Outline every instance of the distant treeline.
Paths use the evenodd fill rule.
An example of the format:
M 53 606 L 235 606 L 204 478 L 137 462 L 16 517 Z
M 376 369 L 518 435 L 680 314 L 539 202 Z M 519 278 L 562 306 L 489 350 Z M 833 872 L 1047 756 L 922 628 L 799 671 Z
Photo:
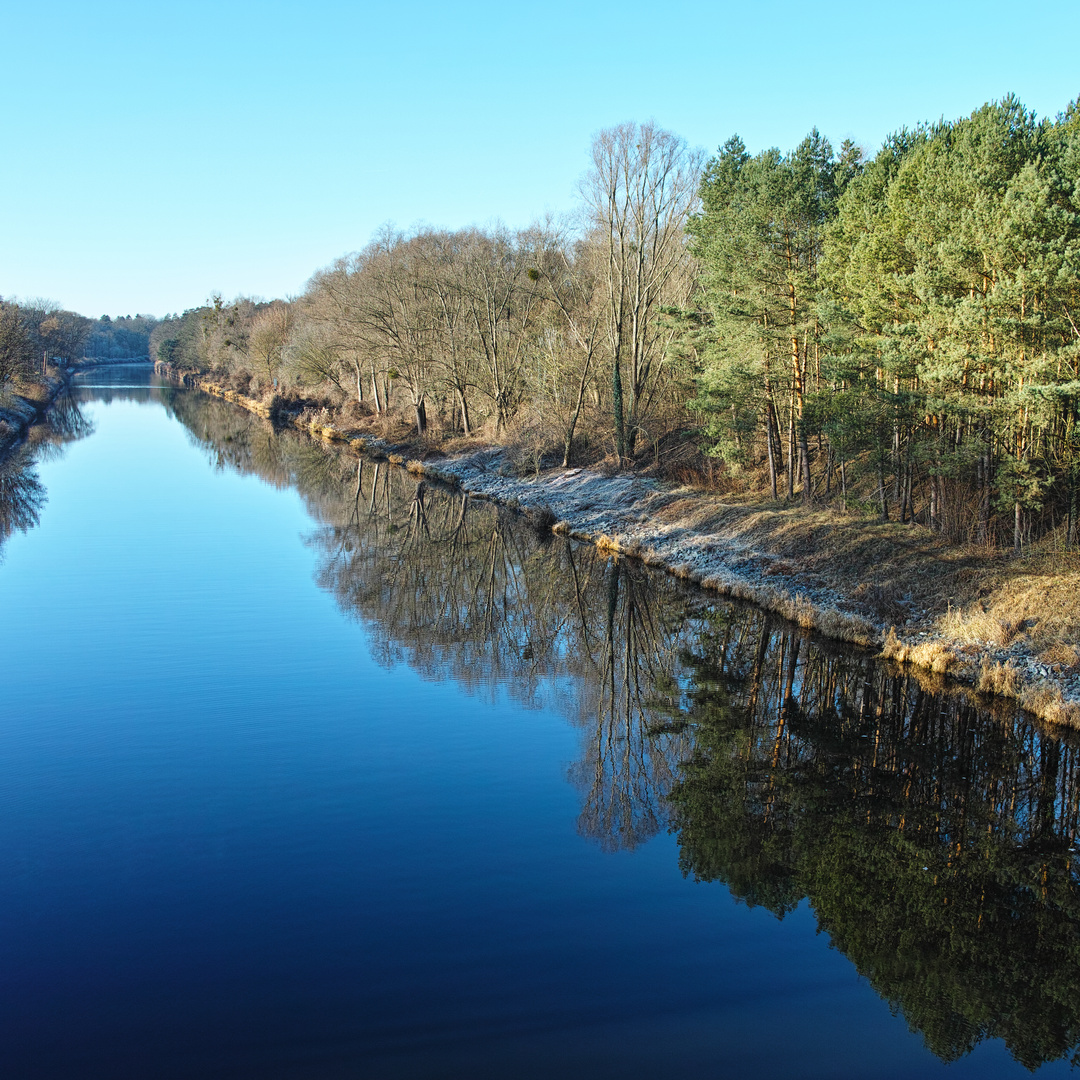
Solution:
M 303 295 L 290 301 L 221 300 L 162 321 L 150 338 L 153 356 L 222 377 L 250 393 L 301 395 L 360 417 L 407 417 L 421 436 L 482 433 L 521 444 L 536 462 L 609 459 L 678 476 L 701 475 L 771 495 L 920 523 L 959 541 L 1021 543 L 1057 530 L 1063 543 L 1076 544 L 1080 492 L 1080 110 L 1075 102 L 1054 120 L 1040 120 L 1010 96 L 963 119 L 898 131 L 870 160 L 849 141 L 837 152 L 816 129 L 790 153 L 772 149 L 754 155 L 734 136 L 706 163 L 677 136 L 649 124 L 610 128 L 596 138 L 576 217 L 515 232 L 504 229 L 382 231 L 368 247 L 315 274 Z
M 41 371 L 43 362 L 74 363 L 84 357 L 104 359 L 140 358 L 149 356 L 150 334 L 157 322 L 153 317 L 142 315 L 120 317 L 115 319 L 105 316 L 95 321 L 45 300 L 7 301 L 0 298 L 0 396 L 6 391 L 11 383 Z
M 104 315 L 95 322 L 91 322 L 84 346 L 83 353 L 86 358 L 111 360 L 149 357 L 151 333 L 159 320 L 149 315 L 122 316 L 114 318 Z

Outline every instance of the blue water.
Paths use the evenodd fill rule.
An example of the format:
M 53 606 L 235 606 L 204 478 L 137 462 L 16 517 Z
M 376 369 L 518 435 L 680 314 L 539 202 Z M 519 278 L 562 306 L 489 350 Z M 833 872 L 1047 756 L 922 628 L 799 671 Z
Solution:
M 500 684 L 483 693 L 375 659 L 381 627 L 349 616 L 314 580 L 318 555 L 307 540 L 316 526 L 298 493 L 219 466 L 149 390 L 82 406 L 95 431 L 37 465 L 48 499 L 37 528 L 7 539 L 0 568 L 0 1051 L 3 1075 L 15 1078 L 381 1077 L 992 1077 L 1028 1074 L 992 1039 L 952 1066 L 938 1061 L 817 928 L 807 901 L 784 920 L 734 901 L 722 884 L 698 884 L 679 873 L 677 839 L 664 831 L 630 851 L 608 851 L 577 830 L 582 797 L 567 772 L 581 754 L 582 733 L 557 708 L 523 708 L 513 686 Z

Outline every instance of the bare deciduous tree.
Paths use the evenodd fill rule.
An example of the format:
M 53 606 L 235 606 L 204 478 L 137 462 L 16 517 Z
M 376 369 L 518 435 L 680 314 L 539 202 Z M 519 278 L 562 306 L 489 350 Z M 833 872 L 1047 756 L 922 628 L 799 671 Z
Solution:
M 546 328 L 539 341 L 543 360 L 533 392 L 558 418 L 562 429 L 563 467 L 570 466 L 575 434 L 602 346 L 606 328 L 601 283 L 594 251 L 584 244 L 573 244 L 564 230 L 537 228 L 531 234 L 534 261 L 528 275 L 535 281 L 542 283 L 543 294 L 559 314 Z
M 261 373 L 265 373 L 269 386 L 276 386 L 283 357 L 283 353 L 293 327 L 293 312 L 290 304 L 277 300 L 258 313 L 252 323 L 249 338 L 249 351 Z
M 581 186 L 592 229 L 591 241 L 599 246 L 606 264 L 607 322 L 612 374 L 613 414 L 617 455 L 632 454 L 639 426 L 648 414 L 655 395 L 660 368 L 672 332 L 658 323 L 662 305 L 684 302 L 691 283 L 691 261 L 683 234 L 686 221 L 696 203 L 703 156 L 674 134 L 649 124 L 627 123 L 599 132 L 592 145 L 592 166 Z
M 32 346 L 17 305 L 0 301 L 0 396 L 4 393 L 9 383 L 19 375 L 27 371 L 32 361 Z
M 501 431 L 520 405 L 524 391 L 525 361 L 539 307 L 539 293 L 527 272 L 529 267 L 517 238 L 501 228 L 489 235 L 477 230 L 470 230 L 464 239 L 461 263 L 460 285 L 478 344 L 478 361 L 483 374 L 482 390 L 491 402 L 494 413 L 496 434 Z

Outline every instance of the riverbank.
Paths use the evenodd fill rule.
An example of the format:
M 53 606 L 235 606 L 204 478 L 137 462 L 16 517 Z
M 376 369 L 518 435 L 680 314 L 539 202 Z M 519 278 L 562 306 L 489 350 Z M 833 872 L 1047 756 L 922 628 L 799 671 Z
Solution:
M 956 679 L 981 692 L 1008 696 L 1047 720 L 1080 727 L 1080 618 L 1075 599 L 1080 591 L 1080 558 L 1040 553 L 1025 558 L 949 546 L 924 529 L 897 523 L 871 523 L 802 508 L 733 503 L 692 489 L 667 487 L 626 474 L 609 475 L 585 469 L 551 469 L 526 479 L 516 476 L 503 451 L 489 449 L 421 462 L 405 461 L 406 468 L 458 484 L 465 491 L 513 505 L 554 530 L 667 570 L 718 593 L 750 601 L 827 636 L 882 650 L 882 657 Z
M 720 594 L 746 600 L 827 636 L 880 650 L 884 659 L 913 666 L 935 685 L 951 678 L 982 693 L 1006 696 L 1048 721 L 1080 726 L 1080 556 L 1044 549 L 1016 558 L 1010 553 L 949 545 L 923 527 L 875 522 L 794 506 L 733 500 L 628 474 L 576 468 L 535 470 L 526 476 L 503 447 L 472 447 L 449 453 L 424 452 L 320 421 L 287 416 L 268 404 L 198 377 L 186 376 L 185 384 L 231 401 L 266 418 L 286 419 L 316 437 L 349 445 L 356 452 L 383 457 L 415 473 L 455 485 L 467 493 L 522 510 L 536 525 L 667 570 Z
M 19 387 L 20 393 L 11 393 L 0 405 L 0 462 L 6 460 L 16 448 L 26 440 L 32 428 L 43 421 L 49 409 L 67 383 L 67 376 L 48 376 L 39 382 Z

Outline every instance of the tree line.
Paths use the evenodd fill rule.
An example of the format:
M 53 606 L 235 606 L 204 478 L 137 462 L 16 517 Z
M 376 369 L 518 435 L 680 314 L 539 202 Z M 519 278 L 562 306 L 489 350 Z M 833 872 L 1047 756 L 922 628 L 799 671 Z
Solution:
M 1080 501 L 1080 110 L 1075 102 L 1053 120 L 1040 120 L 1012 96 L 956 121 L 921 125 L 892 134 L 872 158 L 847 141 L 837 151 L 816 129 L 789 153 L 772 148 L 752 156 L 735 135 L 710 160 L 655 124 L 623 124 L 595 138 L 576 215 L 523 228 L 382 230 L 367 247 L 315 273 L 301 297 L 267 302 L 221 299 L 162 321 L 151 334 L 151 355 L 189 370 L 214 373 L 246 392 L 316 402 L 354 421 L 405 421 L 423 438 L 481 434 L 525 448 L 536 465 L 609 459 L 622 466 L 710 476 L 729 487 L 924 525 L 954 540 L 1021 544 L 1054 530 L 1076 544 Z
M 568 465 L 587 446 L 630 462 L 641 449 L 687 427 L 686 402 L 693 392 L 693 371 L 670 356 L 678 325 L 664 314 L 692 302 L 696 274 L 683 227 L 696 202 L 702 157 L 681 139 L 652 125 L 627 124 L 600 134 L 593 148 L 593 167 L 582 186 L 582 213 L 570 223 L 547 220 L 526 229 L 382 230 L 367 247 L 316 273 L 302 296 L 291 302 L 214 299 L 204 307 L 164 320 L 151 337 L 155 357 L 191 369 L 214 372 L 255 393 L 289 389 L 322 397 L 357 416 L 405 411 L 419 436 L 433 432 L 523 439 Z
M 292 301 L 213 300 L 205 306 L 163 321 L 150 341 L 157 359 L 225 376 L 254 393 L 289 388 L 326 396 L 360 416 L 404 408 L 419 435 L 432 431 L 523 438 L 568 464 L 585 443 L 630 462 L 639 449 L 687 426 L 686 402 L 694 389 L 689 365 L 673 363 L 670 350 L 678 328 L 663 312 L 685 306 L 692 298 L 695 274 L 683 227 L 697 199 L 702 157 L 683 140 L 650 124 L 626 124 L 596 137 L 592 170 L 582 186 L 582 214 L 573 222 L 544 221 L 527 229 L 422 230 L 409 234 L 386 228 L 365 248 L 314 274 L 304 295 Z
M 703 356 L 697 399 L 714 450 L 738 468 L 765 448 L 772 494 L 848 499 L 853 468 L 877 501 L 881 518 L 916 519 L 955 538 L 988 541 L 1010 524 L 1014 544 L 1064 521 L 1067 543 L 1075 544 L 1080 490 L 1080 328 L 1080 111 L 1075 103 L 1053 121 L 1040 121 L 1013 96 L 960 119 L 897 132 L 869 162 L 847 143 L 838 156 L 816 131 L 787 156 L 772 150 L 752 157 L 734 137 L 705 168 L 701 208 L 688 225 L 703 287 L 694 341 Z
M 91 320 L 47 300 L 32 300 L 17 302 L 0 298 L 0 394 L 6 392 L 10 384 L 44 371 L 46 362 L 72 363 L 83 355 L 83 347 L 89 332 Z
M 158 320 L 152 316 L 138 314 L 114 317 L 103 315 L 89 325 L 82 352 L 86 358 L 101 360 L 145 359 L 150 355 L 150 335 Z
M 0 396 L 12 383 L 43 373 L 49 364 L 71 365 L 84 358 L 107 359 L 145 358 L 149 356 L 151 333 L 158 321 L 147 315 L 125 316 L 114 318 L 104 315 L 96 321 L 66 309 L 52 301 L 41 299 L 17 301 L 0 299 Z

